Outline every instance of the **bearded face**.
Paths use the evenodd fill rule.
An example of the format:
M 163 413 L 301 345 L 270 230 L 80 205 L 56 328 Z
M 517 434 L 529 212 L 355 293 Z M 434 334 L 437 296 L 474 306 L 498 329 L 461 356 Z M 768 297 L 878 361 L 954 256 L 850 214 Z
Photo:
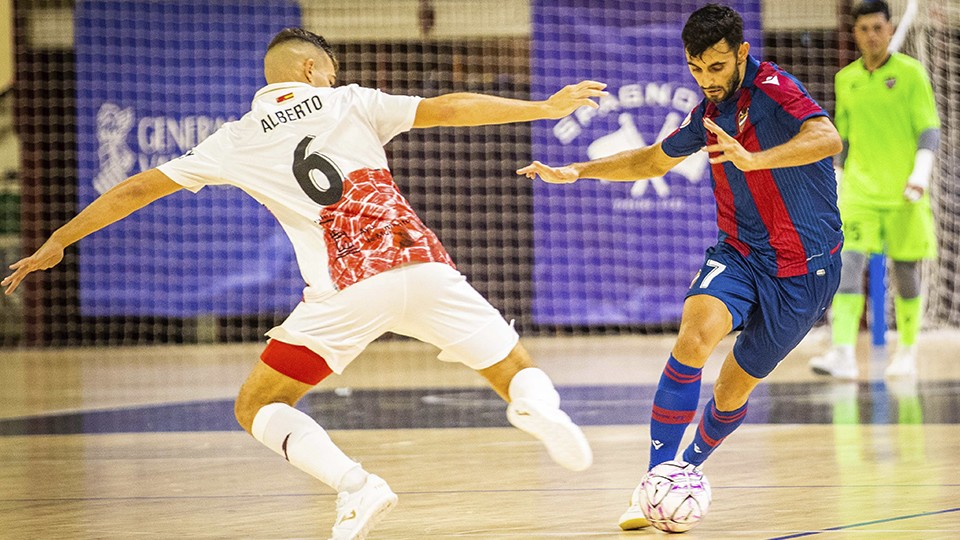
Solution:
M 694 57 L 687 53 L 688 68 L 708 100 L 714 103 L 719 103 L 731 97 L 741 85 L 746 58 L 749 47 L 748 43 L 743 43 L 737 48 L 732 48 L 722 39 L 699 56 Z

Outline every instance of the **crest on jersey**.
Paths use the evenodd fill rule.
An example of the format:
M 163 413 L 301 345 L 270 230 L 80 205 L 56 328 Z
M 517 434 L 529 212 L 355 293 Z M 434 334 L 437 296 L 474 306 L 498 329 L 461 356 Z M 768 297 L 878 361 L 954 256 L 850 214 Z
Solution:
M 896 77 L 892 77 L 885 80 L 885 83 L 888 88 L 888 89 L 892 89 L 895 86 L 896 82 Z
M 737 121 L 738 131 L 742 132 L 744 126 L 748 119 L 748 109 L 743 109 L 738 112 Z

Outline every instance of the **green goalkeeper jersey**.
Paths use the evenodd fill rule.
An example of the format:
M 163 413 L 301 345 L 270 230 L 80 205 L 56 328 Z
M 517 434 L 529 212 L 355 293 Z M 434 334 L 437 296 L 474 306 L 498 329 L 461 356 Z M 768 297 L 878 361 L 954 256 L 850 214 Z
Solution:
M 841 138 L 850 144 L 843 170 L 840 198 L 843 203 L 865 204 L 884 207 L 893 207 L 904 203 L 903 193 L 909 176 L 913 168 L 919 135 L 926 130 L 940 127 L 932 89 L 926 71 L 920 62 L 906 55 L 893 53 L 886 63 L 871 73 L 865 69 L 862 58 L 855 61 L 838 72 L 835 78 L 836 102 L 835 122 Z

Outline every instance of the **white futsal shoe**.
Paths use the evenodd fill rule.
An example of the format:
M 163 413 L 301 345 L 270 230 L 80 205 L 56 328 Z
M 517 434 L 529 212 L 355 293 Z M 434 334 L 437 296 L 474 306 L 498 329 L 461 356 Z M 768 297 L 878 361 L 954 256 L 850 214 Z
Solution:
M 618 524 L 622 530 L 633 530 L 645 528 L 651 525 L 650 521 L 646 517 L 643 512 L 640 503 L 640 494 L 643 484 L 642 479 L 631 495 L 630 505 L 626 511 L 620 516 Z
M 884 374 L 888 378 L 909 378 L 916 377 L 917 373 L 916 366 L 916 354 L 914 345 L 907 347 L 900 347 L 893 356 L 889 364 L 886 368 Z
M 355 492 L 340 492 L 337 499 L 337 518 L 332 530 L 332 536 L 330 540 L 364 540 L 367 535 L 389 512 L 396 505 L 398 498 L 383 479 L 376 475 L 370 474 L 362 488 Z
M 507 418 L 513 426 L 535 437 L 545 445 L 549 455 L 558 464 L 572 471 L 582 471 L 591 466 L 593 457 L 590 446 L 581 429 L 561 410 L 540 402 L 524 398 L 519 398 L 510 402 L 507 409 Z
M 823 355 L 814 357 L 810 360 L 808 365 L 814 373 L 821 375 L 827 375 L 838 379 L 847 380 L 854 380 L 858 378 L 859 370 L 853 348 L 851 347 L 838 346 L 831 349 Z

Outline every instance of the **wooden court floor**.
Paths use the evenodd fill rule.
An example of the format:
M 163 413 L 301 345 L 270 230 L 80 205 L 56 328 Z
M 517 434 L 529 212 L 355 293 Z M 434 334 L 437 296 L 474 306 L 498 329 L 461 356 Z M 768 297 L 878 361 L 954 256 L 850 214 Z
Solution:
M 0 539 L 250 538 L 254 539 L 327 538 L 334 515 L 335 495 L 225 421 L 233 395 L 259 353 L 256 345 L 0 351 Z M 326 381 L 304 402 L 346 452 L 389 481 L 401 502 L 370 538 L 423 539 L 657 538 L 666 534 L 653 530 L 621 532 L 615 524 L 647 462 L 649 400 L 673 338 L 659 337 L 538 338 L 525 341 L 540 364 L 553 377 L 572 416 L 583 425 L 595 451 L 595 464 L 586 473 L 571 473 L 553 464 L 533 438 L 506 426 L 501 405 L 477 376 L 462 366 L 440 363 L 430 347 L 407 341 L 376 342 L 342 377 Z M 861 381 L 839 385 L 808 374 L 805 361 L 819 349 L 814 339 L 801 345 L 754 395 L 746 423 L 710 458 L 704 469 L 713 486 L 713 504 L 705 522 L 684 537 L 745 539 L 828 538 L 960 539 L 960 361 L 960 332 L 936 331 L 922 336 L 919 380 L 894 385 L 882 382 L 883 352 L 860 346 Z M 706 396 L 729 340 L 707 366 L 704 377 Z

